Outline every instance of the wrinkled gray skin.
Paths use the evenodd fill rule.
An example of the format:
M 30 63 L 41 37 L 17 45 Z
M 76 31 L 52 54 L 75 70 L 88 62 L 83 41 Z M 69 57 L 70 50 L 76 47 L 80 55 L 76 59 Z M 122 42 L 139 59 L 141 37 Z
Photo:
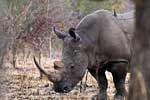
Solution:
M 118 99 L 123 99 L 125 95 L 125 89 L 124 85 L 126 74 L 127 74 L 128 64 L 130 60 L 130 41 L 132 37 L 133 29 L 133 25 L 134 21 L 133 16 L 133 11 L 128 13 L 123 14 L 119 14 L 115 17 L 112 12 L 111 12 L 104 10 L 100 10 L 95 12 L 84 17 L 76 27 L 75 30 L 71 28 L 68 33 L 64 33 L 59 31 L 54 28 L 54 31 L 59 38 L 62 39 L 63 44 L 62 57 L 62 66 L 55 64 L 53 64 L 59 68 L 55 70 L 60 73 L 57 73 L 57 79 L 51 79 L 50 76 L 53 77 L 56 75 L 49 75 L 49 79 L 54 83 L 54 88 L 56 92 L 59 92 L 66 93 L 72 90 L 75 85 L 82 79 L 85 73 L 85 72 L 87 68 L 92 75 L 95 79 L 96 79 L 100 89 L 99 92 L 98 96 L 98 100 L 105 100 L 107 99 L 107 95 L 106 91 L 108 86 L 107 80 L 105 75 L 105 71 L 107 70 L 111 72 L 113 77 L 114 82 L 116 89 L 116 93 L 115 98 Z

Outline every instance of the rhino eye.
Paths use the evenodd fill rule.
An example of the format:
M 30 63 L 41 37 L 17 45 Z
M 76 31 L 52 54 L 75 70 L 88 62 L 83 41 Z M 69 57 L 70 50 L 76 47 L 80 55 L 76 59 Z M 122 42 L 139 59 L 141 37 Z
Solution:
M 74 66 L 69 67 L 72 69 L 74 69 Z
M 74 54 L 78 54 L 79 51 L 78 50 L 74 50 Z
M 77 53 L 78 51 L 79 50 L 74 50 L 74 53 Z

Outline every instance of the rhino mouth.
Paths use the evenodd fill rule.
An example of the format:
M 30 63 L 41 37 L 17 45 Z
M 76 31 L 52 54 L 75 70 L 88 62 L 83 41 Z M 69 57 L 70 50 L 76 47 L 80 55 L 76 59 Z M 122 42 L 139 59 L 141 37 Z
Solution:
M 70 92 L 73 88 L 74 87 L 66 84 L 63 83 L 65 82 L 57 82 L 59 83 L 54 83 L 54 91 L 60 93 L 66 93 Z
M 55 89 L 55 92 L 62 93 L 68 93 L 73 89 L 68 89 L 67 87 L 62 90 L 58 89 Z

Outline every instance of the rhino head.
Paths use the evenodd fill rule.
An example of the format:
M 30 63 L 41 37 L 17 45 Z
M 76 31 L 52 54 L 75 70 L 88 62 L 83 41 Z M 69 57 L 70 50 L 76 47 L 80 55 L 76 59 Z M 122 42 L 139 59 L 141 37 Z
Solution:
M 62 60 L 60 61 L 55 61 L 54 63 L 54 67 L 55 71 L 48 73 L 47 73 L 42 69 L 40 69 L 41 73 L 42 71 L 54 85 L 54 89 L 56 92 L 65 93 L 70 92 L 73 88 L 83 77 L 86 71 L 86 69 L 88 65 L 88 58 L 86 54 L 83 49 L 82 40 L 75 32 L 75 30 L 74 28 L 70 28 L 68 32 L 69 33 L 65 33 L 58 30 L 54 28 L 53 27 L 54 32 L 57 36 L 58 38 L 62 40 L 63 44 L 62 53 Z M 35 60 L 35 64 L 36 64 L 38 68 L 39 66 Z

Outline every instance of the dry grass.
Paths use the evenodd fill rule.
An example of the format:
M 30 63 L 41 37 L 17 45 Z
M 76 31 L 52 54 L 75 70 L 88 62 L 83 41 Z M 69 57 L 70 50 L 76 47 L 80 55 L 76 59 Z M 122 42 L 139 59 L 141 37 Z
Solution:
M 33 64 L 31 59 L 26 62 L 26 64 L 23 64 L 23 61 L 22 61 L 18 59 L 17 68 L 18 68 L 17 70 L 12 67 L 12 64 L 8 63 L 5 63 L 5 68 L 6 76 L 3 81 L 2 85 L 8 88 L 6 92 L 6 96 L 5 99 L 8 100 L 90 100 L 92 96 L 98 93 L 98 87 L 96 82 L 90 74 L 88 74 L 87 83 L 88 86 L 87 86 L 85 91 L 80 92 L 80 85 L 78 84 L 70 93 L 64 94 L 55 93 L 52 87 L 52 83 L 47 80 L 48 79 L 44 77 L 44 78 L 40 80 L 39 77 L 39 73 L 35 66 Z M 106 72 L 109 83 L 108 91 L 109 99 L 110 100 L 112 100 L 115 92 L 115 90 L 111 74 L 108 72 Z M 51 69 L 47 67 L 49 62 L 45 63 L 46 62 L 43 62 L 46 69 L 48 70 Z M 129 75 L 126 82 L 127 83 L 126 86 L 128 86 L 128 83 Z M 45 59 L 43 59 L 43 61 L 48 61 Z M 85 79 L 85 77 L 83 80 L 84 83 Z

